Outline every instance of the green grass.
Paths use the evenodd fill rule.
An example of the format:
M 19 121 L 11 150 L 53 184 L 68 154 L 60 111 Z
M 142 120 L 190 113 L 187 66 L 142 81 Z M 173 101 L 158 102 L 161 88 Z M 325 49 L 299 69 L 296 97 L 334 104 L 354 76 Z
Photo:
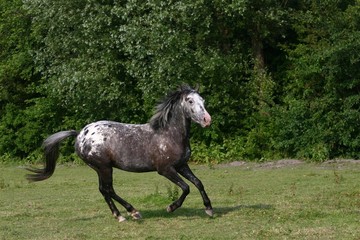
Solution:
M 360 239 L 360 164 L 331 164 L 325 165 L 305 164 L 298 166 L 290 166 L 277 169 L 260 167 L 254 164 L 248 164 L 240 167 L 218 166 L 209 167 L 196 165 L 191 167 L 196 175 L 202 180 L 212 201 L 215 213 L 212 219 L 205 214 L 201 198 L 195 187 L 191 184 L 191 192 L 181 208 L 173 213 L 166 213 L 166 207 L 177 192 L 167 180 L 155 173 L 138 174 L 121 171 L 114 171 L 114 184 L 118 194 L 133 204 L 143 214 L 143 220 L 138 221 L 132 220 L 120 223 L 115 220 L 98 190 L 97 177 L 94 171 L 85 166 L 58 166 L 54 175 L 46 181 L 30 184 L 24 179 L 25 170 L 18 166 L 0 165 L 0 239 L 8 240 L 13 239 Z M 125 214 L 125 210 L 119 205 L 120 211 Z

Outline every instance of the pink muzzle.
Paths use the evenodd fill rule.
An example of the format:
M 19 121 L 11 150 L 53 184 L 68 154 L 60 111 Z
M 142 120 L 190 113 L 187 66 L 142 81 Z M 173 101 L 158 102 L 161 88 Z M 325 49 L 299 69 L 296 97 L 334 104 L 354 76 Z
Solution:
M 211 124 L 211 117 L 207 111 L 205 110 L 204 116 L 203 119 L 202 127 L 209 127 Z

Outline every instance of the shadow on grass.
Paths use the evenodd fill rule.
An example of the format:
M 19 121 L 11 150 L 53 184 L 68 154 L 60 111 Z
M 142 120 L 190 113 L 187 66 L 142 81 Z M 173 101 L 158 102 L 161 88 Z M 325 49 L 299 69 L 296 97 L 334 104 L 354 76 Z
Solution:
M 163 219 L 167 219 L 186 218 L 186 220 L 193 219 L 198 219 L 200 218 L 205 219 L 220 218 L 228 214 L 233 212 L 240 211 L 243 209 L 251 209 L 255 211 L 266 210 L 271 210 L 275 208 L 271 205 L 265 204 L 257 204 L 253 205 L 239 205 L 235 206 L 215 207 L 214 210 L 214 217 L 209 217 L 205 212 L 204 208 L 192 208 L 182 207 L 171 213 L 168 213 L 165 208 L 151 209 L 139 209 L 142 216 L 142 220 L 137 220 L 135 221 L 142 224 L 143 220 L 157 218 Z M 86 216 L 77 216 L 72 220 L 81 221 L 92 221 L 96 219 L 104 218 L 104 215 L 100 215 Z M 121 211 L 122 215 L 128 219 L 128 220 L 132 221 L 131 217 L 127 215 L 125 211 Z
M 215 209 L 216 213 L 220 216 L 228 214 L 228 213 L 243 209 L 263 210 L 270 210 L 275 208 L 271 205 L 265 204 L 256 204 L 254 205 L 241 205 L 230 207 L 220 207 Z
M 200 209 L 182 207 L 173 212 L 174 213 L 169 213 L 164 209 L 147 210 L 145 209 L 140 210 L 141 213 L 144 219 L 151 218 L 176 218 L 180 217 L 193 218 L 209 218 L 204 209 L 198 208 Z M 275 208 L 271 205 L 265 204 L 256 204 L 254 205 L 243 205 L 224 207 L 214 207 L 214 218 L 221 217 L 227 214 L 232 212 L 239 211 L 242 209 L 265 210 L 271 210 Z

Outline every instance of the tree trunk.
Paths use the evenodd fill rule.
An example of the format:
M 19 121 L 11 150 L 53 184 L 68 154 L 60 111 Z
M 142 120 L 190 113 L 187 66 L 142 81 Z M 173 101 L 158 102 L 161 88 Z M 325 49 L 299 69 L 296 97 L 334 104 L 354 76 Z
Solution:
M 266 69 L 264 53 L 263 42 L 258 31 L 255 31 L 252 36 L 252 51 L 254 62 L 253 72 L 254 96 L 256 102 L 255 104 L 260 113 L 267 116 L 267 106 L 271 105 L 273 90 L 273 86 L 274 84 L 271 78 L 267 73 Z
M 260 71 L 264 71 L 265 69 L 265 62 L 264 57 L 263 44 L 261 38 L 258 33 L 254 33 L 252 37 L 252 49 L 254 61 L 254 70 L 255 72 Z

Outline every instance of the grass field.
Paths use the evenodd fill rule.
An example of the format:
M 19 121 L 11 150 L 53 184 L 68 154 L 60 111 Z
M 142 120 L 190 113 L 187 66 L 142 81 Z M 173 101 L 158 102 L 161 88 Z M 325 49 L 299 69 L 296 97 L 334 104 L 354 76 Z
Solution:
M 204 211 L 201 198 L 195 187 L 191 185 L 191 192 L 181 208 L 173 213 L 167 213 L 166 208 L 177 191 L 167 180 L 155 173 L 146 173 L 140 174 L 115 171 L 114 182 L 117 193 L 133 204 L 143 214 L 143 220 L 137 221 L 129 219 L 125 222 L 119 224 L 111 215 L 110 211 L 98 190 L 96 173 L 86 166 L 58 166 L 53 177 L 43 182 L 28 184 L 24 177 L 26 173 L 22 167 L 5 165 L 0 165 L 0 239 L 8 240 L 13 239 L 360 239 L 360 163 L 329 163 L 327 164 L 303 164 L 286 166 L 247 164 L 240 166 L 221 165 L 212 167 L 192 165 L 194 172 L 203 182 L 212 201 L 215 213 L 213 218 L 208 217 Z M 125 215 L 125 210 L 119 205 L 120 211 Z

